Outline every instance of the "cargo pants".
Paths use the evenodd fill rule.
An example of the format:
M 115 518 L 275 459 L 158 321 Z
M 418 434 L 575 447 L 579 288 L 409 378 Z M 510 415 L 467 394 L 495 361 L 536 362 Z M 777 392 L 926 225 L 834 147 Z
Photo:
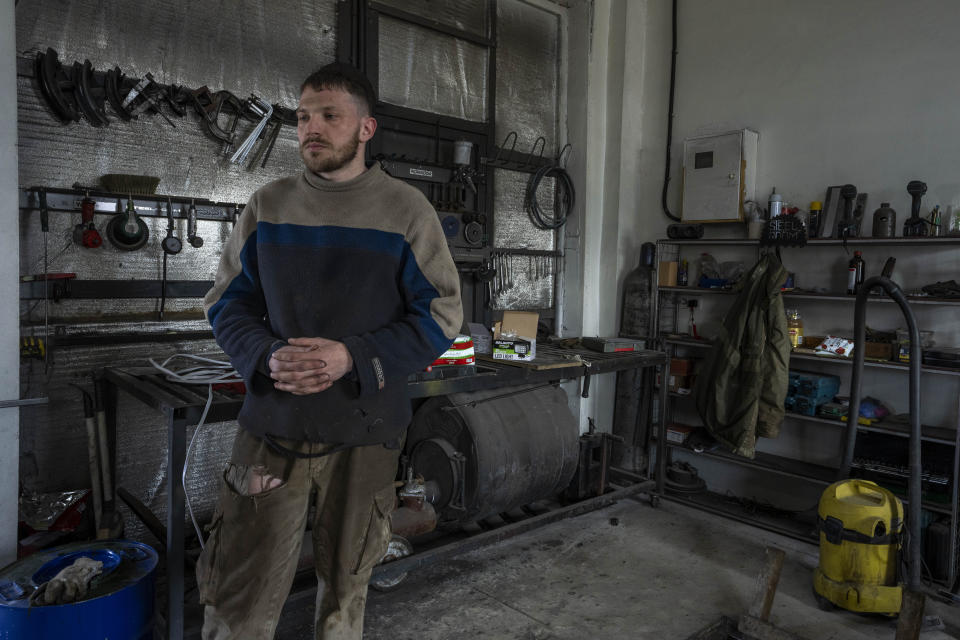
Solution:
M 373 568 L 385 553 L 390 539 L 389 516 L 395 504 L 394 482 L 400 452 L 380 445 L 357 447 L 314 458 L 298 458 L 276 452 L 266 442 L 240 428 L 225 472 L 218 503 L 196 571 L 201 602 L 204 606 L 203 640 L 271 640 L 295 574 L 311 503 L 316 507 L 311 529 L 318 588 L 315 617 L 315 638 L 327 640 L 361 640 L 368 582 Z M 279 440 L 284 447 L 303 453 L 319 453 L 331 445 Z

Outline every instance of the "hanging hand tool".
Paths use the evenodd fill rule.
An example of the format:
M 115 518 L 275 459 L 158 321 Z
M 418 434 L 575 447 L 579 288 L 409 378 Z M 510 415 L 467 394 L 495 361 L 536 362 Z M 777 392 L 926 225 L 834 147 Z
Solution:
M 272 126 L 269 133 L 266 132 L 266 126 L 262 131 L 260 137 L 262 141 L 247 167 L 247 171 L 252 170 L 259 164 L 261 168 L 264 168 L 275 144 L 282 126 L 282 122 L 276 121 Z
M 81 222 L 74 227 L 73 234 L 73 241 L 87 248 L 97 248 L 101 246 L 103 242 L 102 238 L 96 228 L 94 223 L 95 201 L 89 197 L 89 191 L 81 202 Z
M 161 244 L 163 251 L 165 255 L 177 255 L 182 249 L 182 243 L 180 239 L 175 236 L 175 225 L 172 210 L 172 202 L 168 196 L 166 207 L 167 218 L 168 222 L 167 229 L 167 234 Z
M 130 115 L 135 118 L 141 113 L 151 108 L 168 122 L 172 126 L 176 127 L 172 120 L 163 113 L 159 105 L 153 97 L 149 95 L 147 90 L 154 81 L 151 73 L 146 73 L 144 77 L 132 88 L 123 101 L 121 106 L 129 111 Z M 139 97 L 140 102 L 134 106 Z
M 105 126 L 109 124 L 105 109 L 105 100 L 106 92 L 104 87 L 96 84 L 92 66 L 89 60 L 85 60 L 83 64 L 75 62 L 73 67 L 74 95 L 78 106 L 90 124 L 96 127 Z
M 80 120 L 80 114 L 74 93 L 74 81 L 59 62 L 57 52 L 49 47 L 45 53 L 38 53 L 35 62 L 34 72 L 42 93 L 55 116 L 63 123 L 68 123 Z
M 164 315 L 166 297 L 167 275 L 167 262 L 168 256 L 178 254 L 182 249 L 182 241 L 174 235 L 174 220 L 172 212 L 172 202 L 168 196 L 166 208 L 168 223 L 167 234 L 162 242 L 163 258 L 160 305 L 158 315 L 158 320 L 163 321 Z
M 136 213 L 136 209 L 131 197 L 128 197 L 126 211 L 122 213 L 117 213 L 107 226 L 107 238 L 116 248 L 127 251 L 137 250 L 145 245 L 149 236 L 149 231 L 147 225 Z M 118 199 L 118 212 L 122 201 Z
M 261 117 L 261 119 L 254 129 L 248 136 L 231 157 L 230 161 L 235 164 L 243 164 L 247 156 L 260 137 L 263 131 L 273 114 L 273 106 L 255 95 L 251 95 L 245 104 L 246 108 L 257 116 Z
M 195 248 L 199 248 L 203 246 L 203 239 L 197 235 L 197 219 L 198 221 L 197 210 L 192 199 L 188 210 L 187 223 L 187 235 L 189 244 Z
M 109 102 L 115 114 L 125 121 L 133 119 L 134 117 L 127 108 L 123 106 L 124 98 L 124 90 L 129 91 L 130 87 L 130 81 L 124 75 L 119 67 L 115 66 L 113 70 L 108 70 L 105 75 L 105 84 L 104 88 L 107 101 Z

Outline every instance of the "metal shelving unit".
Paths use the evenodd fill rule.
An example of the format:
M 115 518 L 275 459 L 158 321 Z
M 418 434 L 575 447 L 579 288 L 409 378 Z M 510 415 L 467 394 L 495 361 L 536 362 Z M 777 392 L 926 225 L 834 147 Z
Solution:
M 696 452 L 683 445 L 666 441 L 666 426 L 670 420 L 666 416 L 659 426 L 657 442 L 665 442 L 667 451 L 682 451 L 732 465 L 822 485 L 831 484 L 836 478 L 837 469 L 782 456 L 758 452 L 753 460 L 720 450 Z M 745 509 L 729 496 L 706 492 L 700 494 L 666 495 L 669 499 L 809 542 L 819 541 L 811 518 L 795 514 L 786 519 L 769 513 L 761 514 Z M 924 500 L 923 509 L 950 517 L 951 551 L 945 584 L 952 585 L 957 577 L 958 547 L 960 519 L 960 423 L 953 428 L 928 425 L 922 427 L 922 441 L 954 448 L 949 503 Z M 707 350 L 712 347 L 710 341 L 676 335 L 679 314 L 679 301 L 673 301 L 673 333 L 663 334 L 661 317 L 661 296 L 678 294 L 697 295 L 729 295 L 737 292 L 726 289 L 704 289 L 693 286 L 658 286 L 653 299 L 652 317 L 656 323 L 656 335 L 672 358 L 679 348 L 686 351 Z M 960 237 L 937 238 L 857 238 L 857 245 L 960 247 Z M 759 241 L 742 239 L 715 239 L 681 240 L 658 240 L 658 255 L 663 256 L 663 246 L 702 246 L 759 247 Z M 815 302 L 856 302 L 853 295 L 794 291 L 783 293 L 784 299 Z M 813 362 L 830 366 L 852 366 L 852 359 L 793 352 L 790 361 L 801 365 Z M 908 426 L 897 422 L 858 425 L 859 431 L 909 438 Z M 945 306 L 960 306 L 960 299 L 908 295 L 910 304 Z M 846 429 L 847 422 L 793 413 L 786 413 L 786 420 L 818 423 Z M 907 372 L 909 364 L 890 361 L 867 360 L 864 364 L 868 368 Z M 924 375 L 960 378 L 960 370 L 924 365 L 921 370 Z M 841 246 L 841 239 L 815 239 L 808 242 L 808 246 Z M 671 393 L 662 415 L 670 416 L 672 398 L 691 396 Z M 870 297 L 870 302 L 892 303 L 886 296 Z M 654 281 L 658 281 L 658 275 L 655 264 Z

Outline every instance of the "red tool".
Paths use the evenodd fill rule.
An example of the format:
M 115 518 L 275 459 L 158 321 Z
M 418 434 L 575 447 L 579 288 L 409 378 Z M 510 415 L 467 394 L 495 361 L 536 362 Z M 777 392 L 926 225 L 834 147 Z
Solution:
M 73 237 L 74 241 L 87 248 L 97 248 L 102 245 L 103 240 L 96 228 L 94 223 L 95 201 L 87 196 L 81 202 L 81 210 L 82 222 L 77 224 L 74 228 Z

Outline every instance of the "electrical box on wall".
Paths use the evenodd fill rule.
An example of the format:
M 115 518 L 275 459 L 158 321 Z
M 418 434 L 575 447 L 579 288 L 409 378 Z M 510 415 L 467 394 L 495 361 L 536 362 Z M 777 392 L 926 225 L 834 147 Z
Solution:
M 744 220 L 743 203 L 754 198 L 759 133 L 745 129 L 727 133 L 686 139 L 684 143 L 683 170 L 682 217 L 684 222 L 735 222 Z

